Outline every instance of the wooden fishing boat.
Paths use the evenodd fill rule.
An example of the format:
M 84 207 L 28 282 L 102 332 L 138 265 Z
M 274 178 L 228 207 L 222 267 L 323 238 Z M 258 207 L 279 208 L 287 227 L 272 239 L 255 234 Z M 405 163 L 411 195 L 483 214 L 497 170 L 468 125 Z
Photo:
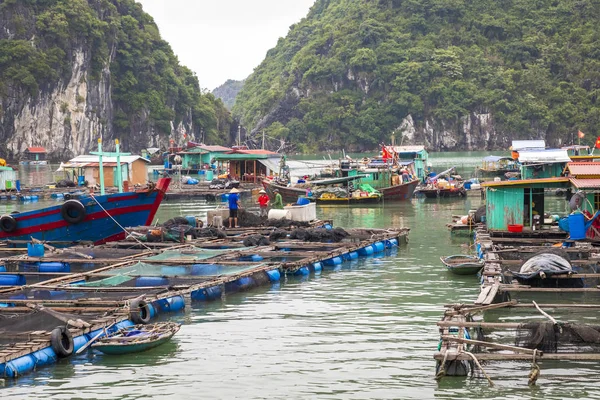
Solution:
M 124 239 L 127 233 L 120 227 L 143 226 L 152 225 L 153 220 L 169 186 L 171 178 L 160 178 L 157 183 L 137 191 L 103 195 L 83 195 L 68 199 L 61 205 L 53 206 L 36 210 L 7 215 L 0 217 L 0 240 L 17 240 L 24 241 L 23 246 L 33 238 L 44 241 L 59 242 L 65 245 L 82 241 L 88 241 L 97 244 Z
M 158 346 L 170 340 L 172 336 L 179 331 L 181 324 L 170 322 L 163 322 L 154 324 L 142 325 L 135 325 L 119 330 L 115 333 L 99 339 L 95 343 L 91 345 L 92 348 L 106 354 L 113 355 L 117 355 L 141 352 Z
M 368 196 L 358 197 L 351 196 L 349 197 L 338 197 L 334 195 L 330 195 L 329 193 L 325 193 L 316 199 L 316 203 L 322 205 L 322 204 L 331 205 L 344 205 L 375 204 L 380 202 L 383 197 L 379 194 L 372 194 Z
M 465 187 L 459 186 L 461 187 L 438 188 L 432 187 L 434 188 L 428 187 L 423 188 L 417 190 L 417 193 L 423 195 L 427 198 L 445 198 L 462 197 L 466 197 L 467 193 Z
M 483 266 L 483 261 L 479 259 L 475 256 L 465 255 L 450 255 L 452 256 L 440 257 L 443 264 L 447 267 L 448 271 L 458 275 L 473 275 L 477 273 Z

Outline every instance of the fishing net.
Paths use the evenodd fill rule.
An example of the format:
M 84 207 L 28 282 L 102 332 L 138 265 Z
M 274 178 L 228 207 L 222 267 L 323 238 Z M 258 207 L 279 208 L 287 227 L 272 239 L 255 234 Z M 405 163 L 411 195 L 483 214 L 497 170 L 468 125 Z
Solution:
M 291 232 L 289 238 L 303 241 L 314 242 L 339 242 L 350 235 L 350 234 L 341 228 L 337 228 L 329 230 L 325 229 L 306 229 L 298 228 Z
M 251 212 L 241 208 L 238 212 L 238 225 L 242 227 L 246 227 L 259 226 L 264 223 L 264 219 L 257 215 Z
M 248 237 L 244 238 L 243 242 L 244 246 L 250 247 L 251 246 L 262 246 L 271 245 L 270 240 L 266 237 L 262 235 L 253 235 Z
M 288 231 L 277 229 L 276 229 L 272 231 L 269 236 L 269 240 L 272 242 L 275 242 L 282 239 L 286 239 L 288 236 Z
M 294 221 L 290 220 L 283 218 L 285 219 L 271 219 L 267 220 L 266 225 L 272 227 L 282 228 L 297 227 L 309 227 L 310 223 L 309 222 L 301 221 Z
M 482 216 L 483 218 L 486 214 L 486 206 L 484 205 L 482 206 L 480 206 L 475 212 L 474 217 L 474 221 L 477 223 L 481 223 L 482 221 Z
M 600 326 L 584 324 L 563 323 L 555 324 L 550 321 L 545 322 L 537 322 L 527 323 L 520 325 L 516 332 L 516 338 L 515 343 L 517 346 L 540 350 L 548 352 L 557 352 L 560 344 L 569 349 L 571 344 L 586 344 L 595 347 L 600 347 L 595 345 L 600 345 Z

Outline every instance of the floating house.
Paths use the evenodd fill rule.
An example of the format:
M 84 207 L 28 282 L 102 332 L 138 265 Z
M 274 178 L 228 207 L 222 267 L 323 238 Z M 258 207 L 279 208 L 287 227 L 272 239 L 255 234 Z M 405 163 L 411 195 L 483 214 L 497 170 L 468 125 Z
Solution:
M 42 147 L 28 147 L 24 153 L 23 158 L 20 162 L 21 165 L 43 165 L 47 164 L 47 158 L 46 160 L 47 153 L 46 149 Z
M 557 177 L 562 176 L 565 167 L 571 160 L 566 149 L 538 149 L 536 150 L 523 150 L 519 151 L 518 161 L 521 165 L 521 179 L 535 179 Z
M 194 146 L 176 153 L 182 157 L 182 169 L 187 170 L 187 169 L 198 170 L 202 169 L 205 166 L 210 166 L 216 160 L 216 156 L 232 151 L 232 149 L 224 146 L 214 145 L 194 144 Z
M 225 153 L 215 155 L 214 159 L 222 165 L 219 169 L 225 169 L 222 163 L 229 163 L 229 174 L 233 178 L 245 182 L 252 182 L 256 183 L 260 182 L 262 178 L 278 172 L 278 166 L 277 170 L 273 170 L 273 162 L 268 162 L 267 159 L 277 159 L 277 166 L 280 159 L 280 154 L 266 150 L 234 149 Z
M 545 212 L 556 210 L 547 210 L 545 206 L 545 197 L 547 189 L 564 191 L 569 198 L 572 193 L 583 191 L 585 198 L 580 207 L 580 211 L 586 211 L 592 214 L 600 208 L 600 163 L 590 162 L 571 162 L 566 164 L 564 176 L 535 179 L 528 179 L 498 182 L 487 182 L 482 185 L 486 192 L 486 223 L 489 231 L 507 231 L 509 225 L 521 225 L 526 228 L 532 226 L 534 222 L 533 216 L 538 215 L 543 216 Z
M 56 171 L 64 171 L 73 181 L 76 177 L 79 184 L 83 184 L 83 181 L 87 181 L 89 185 L 99 185 L 99 156 L 95 155 L 80 155 L 70 160 L 66 163 L 61 163 L 60 168 Z M 147 165 L 151 162 L 147 159 L 137 155 L 120 156 L 122 180 L 130 185 L 142 185 L 147 183 L 148 179 Z M 117 187 L 118 183 L 116 171 L 117 161 L 116 157 L 111 157 L 103 156 L 103 165 L 104 183 L 106 187 Z

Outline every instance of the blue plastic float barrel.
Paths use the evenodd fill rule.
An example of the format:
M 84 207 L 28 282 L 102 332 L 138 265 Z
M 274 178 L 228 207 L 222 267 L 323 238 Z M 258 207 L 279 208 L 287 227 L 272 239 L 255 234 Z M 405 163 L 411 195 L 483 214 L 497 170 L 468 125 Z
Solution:
M 145 287 L 160 286 L 164 286 L 168 285 L 169 280 L 168 279 L 164 277 L 159 277 L 149 276 L 147 277 L 140 277 L 136 278 L 135 285 L 135 287 Z
M 58 272 L 63 273 L 70 272 L 71 268 L 69 263 L 57 262 L 42 262 L 40 263 L 39 264 L 39 272 Z
M 317 262 L 312 264 L 312 267 L 315 273 L 321 272 L 322 270 L 322 264 L 321 262 Z
M 261 256 L 257 254 L 252 255 L 239 257 L 239 261 L 250 261 L 255 262 L 262 261 L 264 258 Z
M 6 267 L 4 265 L 0 265 L 0 272 L 7 272 Z
M 373 254 L 374 253 L 374 249 L 373 246 L 370 245 L 359 249 L 357 253 L 361 256 L 368 256 Z
M 295 271 L 293 275 L 296 276 L 305 276 L 310 274 L 310 271 L 308 267 L 306 266 L 304 266 Z
M 163 313 L 174 312 L 179 311 L 185 308 L 185 301 L 183 296 L 175 296 L 164 299 L 157 300 L 151 303 L 158 313 Z
M 194 264 L 191 268 L 191 275 L 197 276 L 200 275 L 217 275 L 219 272 L 221 267 L 219 265 L 213 264 Z
M 375 254 L 376 253 L 383 252 L 385 248 L 385 244 L 379 241 L 373 244 Z
M 221 286 L 215 286 L 211 287 L 205 288 L 191 292 L 191 299 L 198 301 L 209 301 L 219 299 L 222 295 L 222 291 Z
M 332 257 L 334 258 L 327 259 L 323 261 L 323 264 L 327 266 L 332 266 L 339 265 L 343 262 L 342 261 L 341 257 Z
M 393 239 L 389 239 L 385 241 L 385 244 L 387 248 L 392 248 L 398 246 L 398 240 L 394 238 Z
M 25 276 L 21 275 L 0 275 L 0 286 L 23 286 L 26 284 L 26 280 Z
M 271 283 L 280 281 L 281 277 L 280 271 L 277 269 L 272 269 L 274 270 L 266 271 L 266 273 Z

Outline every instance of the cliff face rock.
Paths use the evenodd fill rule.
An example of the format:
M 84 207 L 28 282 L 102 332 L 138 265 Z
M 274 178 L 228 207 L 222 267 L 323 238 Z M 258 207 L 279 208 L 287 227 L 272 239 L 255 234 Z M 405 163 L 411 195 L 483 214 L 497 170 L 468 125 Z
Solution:
M 597 41 L 597 23 L 600 13 L 597 1 L 542 0 L 537 2 L 483 0 L 475 2 L 448 0 L 316 0 L 307 17 L 291 27 L 287 37 L 281 39 L 246 81 L 236 100 L 233 113 L 253 133 L 263 132 L 297 144 L 300 150 L 343 148 L 347 150 L 368 150 L 390 142 L 393 135 L 404 144 L 423 143 L 431 150 L 463 150 L 506 149 L 512 139 L 544 139 L 551 145 L 570 143 L 578 130 L 588 133 L 589 143 L 600 133 L 600 105 L 596 94 L 600 87 L 600 57 L 588 47 Z
M 96 149 L 98 138 L 102 137 L 106 149 L 114 149 L 114 139 L 121 139 L 123 150 L 135 153 L 147 147 L 165 148 L 192 140 L 204 139 L 219 142 L 227 140 L 231 118 L 220 101 L 210 94 L 201 94 L 197 79 L 190 70 L 179 65 L 168 44 L 161 40 L 152 18 L 143 12 L 140 5 L 131 0 L 52 0 L 38 3 L 8 1 L 0 5 L 0 156 L 16 160 L 28 146 L 43 146 L 54 160 L 63 160 Z
M 109 139 L 114 137 L 112 123 L 113 110 L 111 94 L 110 73 L 108 68 L 104 69 L 100 80 L 88 86 L 89 58 L 82 49 L 76 49 L 72 63 L 72 75 L 68 81 L 61 81 L 51 90 L 41 92 L 36 98 L 29 97 L 19 102 L 7 102 L 5 109 L 5 116 L 2 120 L 4 131 L 2 136 L 9 154 L 15 156 L 24 152 L 26 148 L 35 145 L 44 147 L 57 159 L 67 159 L 86 152 L 95 147 L 100 136 Z M 145 140 L 140 144 L 144 145 Z

